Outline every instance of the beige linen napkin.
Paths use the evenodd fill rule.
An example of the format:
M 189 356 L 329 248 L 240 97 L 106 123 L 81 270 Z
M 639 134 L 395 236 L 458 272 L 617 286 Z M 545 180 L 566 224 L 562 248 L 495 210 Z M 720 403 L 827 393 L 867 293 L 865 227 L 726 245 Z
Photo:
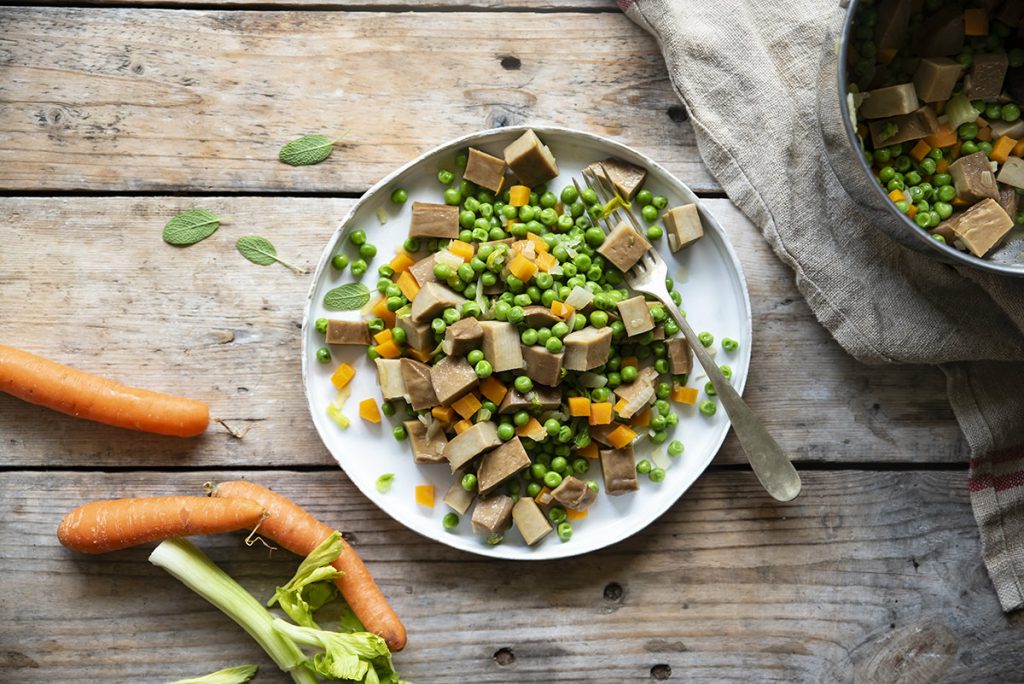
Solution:
M 816 80 L 828 31 L 839 25 L 845 13 L 837 0 L 618 0 L 626 14 L 655 37 L 663 51 L 673 85 L 689 109 L 702 158 L 733 202 L 758 226 L 777 255 L 796 272 L 796 282 L 818 319 L 846 350 L 864 363 L 937 363 L 947 374 L 950 402 L 972 451 L 968 486 L 981 537 L 984 559 L 1004 610 L 1024 607 L 1024 281 L 953 268 L 906 249 L 873 228 L 842 188 L 825 159 L 816 117 Z

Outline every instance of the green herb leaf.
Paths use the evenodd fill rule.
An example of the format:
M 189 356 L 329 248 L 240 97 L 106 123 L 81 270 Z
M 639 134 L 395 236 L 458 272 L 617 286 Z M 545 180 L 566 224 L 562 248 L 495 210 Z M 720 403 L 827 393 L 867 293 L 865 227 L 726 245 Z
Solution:
M 376 487 L 377 491 L 383 494 L 388 492 L 392 485 L 395 475 L 392 473 L 387 473 L 380 476 L 376 481 Z
M 279 160 L 289 165 L 296 166 L 314 165 L 324 161 L 331 155 L 334 145 L 340 138 L 332 140 L 322 135 L 305 135 L 286 144 L 279 152 Z
M 270 241 L 260 236 L 248 235 L 237 239 L 236 248 L 242 256 L 254 263 L 261 265 L 268 265 L 278 262 L 298 273 L 306 273 L 305 269 L 286 262 L 277 256 L 276 249 Z
M 370 290 L 361 283 L 347 283 L 327 292 L 324 297 L 324 307 L 333 311 L 348 311 L 361 309 L 370 300 Z
M 194 209 L 179 213 L 169 220 L 163 230 L 163 240 L 169 244 L 183 246 L 191 245 L 203 240 L 213 234 L 218 229 L 222 219 L 213 213 L 205 210 Z
M 267 603 L 268 608 L 278 604 L 296 623 L 304 626 L 317 628 L 311 613 L 316 609 L 309 601 L 310 595 L 303 592 L 315 584 L 332 580 L 343 574 L 330 565 L 340 554 L 345 547 L 339 532 L 335 531 L 303 560 L 292 579 L 282 587 L 277 587 L 275 594 Z

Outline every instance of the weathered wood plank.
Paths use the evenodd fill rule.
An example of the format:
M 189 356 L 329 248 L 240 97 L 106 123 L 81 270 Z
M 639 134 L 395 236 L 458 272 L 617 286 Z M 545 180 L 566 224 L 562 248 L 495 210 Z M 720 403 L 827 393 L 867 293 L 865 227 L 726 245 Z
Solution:
M 862 682 L 1007 681 L 1018 671 L 1024 615 L 1002 615 L 984 569 L 962 472 L 806 472 L 804 496 L 783 506 L 768 500 L 749 472 L 711 472 L 657 523 L 632 539 L 582 559 L 540 563 L 495 562 L 453 551 L 408 532 L 367 501 L 335 470 L 303 473 L 246 471 L 245 476 L 273 486 L 347 532 L 409 628 L 409 647 L 396 658 L 402 674 L 415 682 L 640 681 L 671 668 L 673 680 Z M 264 666 L 259 681 L 279 681 L 273 666 L 235 625 L 145 560 L 149 550 L 137 549 L 95 557 L 72 554 L 58 545 L 53 532 L 61 516 L 72 507 L 95 497 L 197 492 L 204 479 L 228 479 L 240 473 L 126 473 L 114 477 L 97 473 L 7 473 L 0 475 L 0 572 L 3 576 L 0 679 L 21 682 L 165 681 L 234 664 L 257 662 Z M 212 558 L 261 598 L 291 575 L 298 561 L 284 552 L 269 556 L 261 547 L 245 548 L 237 535 L 197 540 Z M 504 667 L 493 657 L 503 649 L 513 657 Z
M 182 6 L 192 8 L 206 6 L 217 8 L 238 8 L 243 9 L 257 5 L 263 8 L 279 6 L 283 9 L 310 7 L 320 10 L 332 9 L 351 11 L 377 10 L 384 11 L 449 11 L 486 10 L 494 12 L 535 11 L 570 12 L 577 11 L 596 11 L 619 12 L 615 0 L 462 0 L 347 0 L 262 0 L 258 2 L 251 0 L 86 0 L 85 4 L 98 6 L 165 7 Z M 61 6 L 61 0 L 42 0 L 31 3 L 40 6 Z
M 700 191 L 718 188 L 699 159 L 689 122 L 677 122 L 681 110 L 654 40 L 619 13 L 539 14 L 423 13 L 255 12 L 115 9 L 20 8 L 0 12 L 0 32 L 4 37 L 0 61 L 0 189 L 339 191 L 361 191 L 400 164 L 431 147 L 474 130 L 521 123 L 560 124 L 606 134 L 650 154 Z M 303 132 L 338 133 L 352 131 L 325 166 L 295 169 L 276 161 L 280 145 Z
M 303 398 L 299 371 L 299 326 L 310 279 L 279 267 L 260 267 L 244 261 L 232 247 L 238 235 L 257 232 L 270 237 L 283 257 L 314 267 L 326 240 L 353 200 L 316 198 L 8 198 L 0 200 L 5 249 L 0 268 L 0 319 L 4 324 L 3 341 L 132 384 L 210 401 L 214 414 L 243 429 L 252 426 L 248 438 L 237 441 L 215 427 L 197 441 L 142 435 L 72 419 L 0 395 L 0 463 L 8 465 L 135 465 L 142 461 L 150 465 L 321 465 L 333 462 L 315 435 Z M 819 326 L 792 284 L 792 275 L 773 255 L 752 225 L 726 199 L 707 202 L 727 229 L 745 267 L 754 306 L 754 365 L 745 395 L 783 445 L 802 461 L 961 461 L 966 449 L 946 403 L 942 375 L 930 368 L 866 368 L 850 360 Z M 170 247 L 160 240 L 162 225 L 175 212 L 199 205 L 234 219 L 202 244 L 183 249 Z M 743 462 L 739 447 L 730 437 L 718 462 Z

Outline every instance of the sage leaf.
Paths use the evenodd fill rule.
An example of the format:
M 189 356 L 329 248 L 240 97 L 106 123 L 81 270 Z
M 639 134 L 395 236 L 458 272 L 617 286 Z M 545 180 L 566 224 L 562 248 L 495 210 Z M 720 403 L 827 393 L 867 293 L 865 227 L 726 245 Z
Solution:
M 361 283 L 346 283 L 327 292 L 324 297 L 324 308 L 335 311 L 347 311 L 360 309 L 367 304 L 370 298 L 370 290 Z
M 286 144 L 279 152 L 279 160 L 291 166 L 297 166 L 314 165 L 324 161 L 330 156 L 337 139 L 333 140 L 321 135 L 316 134 L 303 136 Z
M 185 246 L 197 243 L 211 236 L 219 227 L 222 219 L 212 212 L 199 209 L 183 211 L 171 218 L 163 228 L 163 240 L 171 245 Z
M 298 273 L 306 273 L 305 269 L 286 262 L 277 256 L 276 249 L 270 241 L 260 236 L 248 235 L 239 238 L 236 242 L 236 248 L 242 256 L 254 263 L 261 265 L 268 265 L 278 262 Z

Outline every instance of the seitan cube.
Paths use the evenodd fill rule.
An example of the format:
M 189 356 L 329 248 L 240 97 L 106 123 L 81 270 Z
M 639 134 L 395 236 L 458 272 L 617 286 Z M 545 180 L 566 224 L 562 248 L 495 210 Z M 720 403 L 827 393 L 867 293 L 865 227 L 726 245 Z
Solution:
M 1002 120 L 989 121 L 989 126 L 991 127 L 993 140 L 995 140 L 1002 136 L 1006 136 L 1018 141 L 1024 137 L 1024 118 L 1011 122 L 1006 122 Z
M 522 184 L 531 187 L 539 185 L 556 177 L 559 172 L 555 159 L 548 147 L 543 144 L 532 128 L 504 149 L 504 159 Z
M 1017 188 L 1024 189 L 1024 160 L 1018 157 L 1010 156 L 1003 165 L 998 175 L 997 180 L 1001 183 L 1007 184 Z
M 1006 234 L 1013 228 L 1014 222 L 994 199 L 984 199 L 966 210 L 963 214 L 959 215 L 953 223 L 953 230 L 958 241 L 965 245 L 975 256 L 982 257 L 1001 241 Z
M 617 305 L 618 310 L 627 335 L 631 337 L 654 329 L 654 322 L 647 304 L 643 296 L 638 296 L 621 301 Z
M 464 515 L 475 498 L 475 492 L 467 491 L 461 484 L 461 475 L 456 474 L 455 480 L 443 498 L 443 502 L 447 505 L 460 516 Z
M 994 100 L 1000 97 L 1009 65 L 1007 53 L 999 54 L 977 54 L 973 56 L 970 71 L 964 82 L 966 96 L 973 100 Z
M 438 279 L 434 273 L 434 268 L 436 264 L 436 253 L 432 253 L 409 267 L 409 271 L 421 288 L 429 282 L 438 282 Z
M 463 176 L 464 179 L 495 193 L 499 192 L 503 184 L 506 165 L 505 161 L 470 146 L 467 163 Z
M 423 285 L 412 301 L 411 312 L 411 319 L 418 323 L 429 323 L 447 308 L 460 308 L 466 302 L 464 298 L 441 284 L 434 282 L 428 282 Z
M 377 369 L 378 383 L 384 400 L 400 399 L 405 400 L 407 393 L 402 372 L 400 359 L 390 359 L 378 358 L 374 360 Z
M 529 410 L 536 411 L 557 409 L 561 403 L 561 394 L 559 389 L 542 385 L 538 385 L 524 395 L 513 388 L 508 391 L 498 409 L 499 414 L 510 414 L 522 410 Z
M 665 342 L 670 371 L 674 375 L 682 375 L 691 373 L 692 369 L 692 351 L 689 344 L 685 338 L 673 338 Z
M 698 209 L 695 203 L 673 207 L 664 214 L 663 219 L 670 248 L 672 252 L 676 252 L 694 242 L 703 236 L 703 228 Z
M 512 511 L 513 522 L 527 544 L 534 545 L 552 531 L 552 527 L 534 499 L 530 497 L 522 497 L 514 505 Z
M 472 527 L 475 533 L 483 535 L 494 534 L 499 534 L 508 529 L 511 525 L 513 502 L 510 497 L 502 494 L 478 499 L 471 519 Z
M 588 486 L 586 482 L 570 475 L 564 478 L 561 483 L 551 493 L 555 501 L 570 509 L 580 511 L 587 509 L 597 499 L 597 493 Z
M 617 398 L 625 402 L 625 406 L 620 406 L 616 403 L 618 415 L 627 420 L 631 418 L 638 412 L 650 404 L 655 397 L 655 388 L 651 379 L 647 377 L 639 377 L 634 382 L 620 384 L 614 391 Z
M 586 167 L 585 172 L 589 171 L 599 178 L 608 177 L 617 193 L 625 200 L 631 200 L 647 178 L 647 169 L 637 166 L 616 158 L 608 158 L 599 162 L 595 162 Z
M 590 326 L 570 333 L 563 338 L 564 346 L 563 366 L 568 370 L 579 371 L 588 371 L 607 362 L 612 339 L 612 332 L 610 327 L 596 328 Z
M 482 348 L 485 358 L 490 362 L 495 373 L 521 369 L 525 364 L 522 354 L 519 334 L 514 324 L 500 321 L 483 321 L 478 323 L 483 331 L 483 344 Z
M 438 238 L 457 239 L 459 232 L 459 207 L 443 204 L 414 202 L 412 206 L 412 217 L 408 236 L 415 238 Z
M 1012 218 L 1016 217 L 1019 207 L 1019 196 L 1014 187 L 1000 187 L 1000 196 L 998 202 L 1002 209 Z
M 424 322 L 420 323 L 413 321 L 409 313 L 396 316 L 396 325 L 406 332 L 406 343 L 411 349 L 425 350 L 423 349 L 432 350 L 436 345 L 433 333 L 429 324 Z
M 625 272 L 632 268 L 642 256 L 652 245 L 630 225 L 624 221 L 619 223 L 605 239 L 601 246 L 597 250 L 601 255 L 620 270 Z
M 914 86 L 917 96 L 922 102 L 929 103 L 947 100 L 952 94 L 954 88 L 963 72 L 963 66 L 958 62 L 947 57 L 933 57 L 921 59 L 914 76 Z
M 564 352 L 553 353 L 540 346 L 527 346 L 523 345 L 522 352 L 525 362 L 526 375 L 536 383 L 549 386 L 557 386 L 562 379 L 561 375 Z
M 601 450 L 599 452 L 603 477 L 605 482 L 605 493 L 614 496 L 639 489 L 636 470 L 634 450 L 632 444 L 619 449 Z
M 925 137 L 938 132 L 940 125 L 934 111 L 931 106 L 926 105 L 909 114 L 871 121 L 867 124 L 872 137 L 872 142 L 875 147 L 879 147 L 901 143 Z M 895 128 L 895 133 L 889 136 L 891 123 Z
M 413 359 L 404 358 L 400 360 L 402 376 L 406 389 L 408 400 L 413 410 L 418 411 L 428 409 L 440 404 L 433 388 L 432 374 L 431 367 Z
M 367 323 L 363 321 L 333 320 L 328 320 L 328 324 L 325 339 L 327 344 L 368 346 L 372 344 L 372 340 Z
M 407 431 L 416 463 L 441 463 L 445 461 L 443 453 L 448 441 L 442 429 L 435 429 L 428 438 L 428 428 L 419 419 L 411 419 L 403 423 Z
M 497 446 L 502 443 L 497 434 L 495 424 L 490 421 L 484 421 L 475 424 L 449 441 L 443 449 L 443 457 L 448 460 L 453 473 L 464 466 L 482 453 Z
M 971 203 L 987 198 L 997 200 L 999 196 L 998 186 L 987 155 L 981 151 L 959 158 L 950 165 L 949 170 L 959 197 Z
M 514 437 L 498 447 L 486 453 L 483 457 L 477 472 L 478 484 L 478 490 L 481 495 L 486 495 L 495 489 L 498 485 L 532 464 L 530 458 L 518 437 Z
M 959 7 L 947 7 L 933 13 L 920 24 L 915 33 L 913 42 L 917 54 L 922 57 L 930 57 L 943 56 L 949 57 L 957 55 L 963 51 L 965 39 L 963 9 Z M 902 46 L 898 44 L 891 47 L 897 49 Z
M 858 117 L 865 119 L 871 119 L 886 118 L 908 114 L 918 109 L 918 97 L 914 83 L 904 83 L 878 89 L 866 91 L 863 95 L 864 98 L 860 107 L 857 111 Z
M 539 305 L 531 305 L 524 308 L 524 320 L 527 326 L 532 328 L 551 327 L 563 319 L 551 312 L 550 308 Z
M 444 353 L 450 356 L 464 356 L 474 349 L 480 348 L 483 340 L 483 330 L 476 318 L 469 317 L 462 319 L 447 327 L 441 346 Z
M 875 24 L 874 39 L 878 51 L 890 51 L 894 53 L 905 45 L 911 14 L 911 0 L 892 0 L 879 6 Z
M 447 356 L 430 368 L 430 376 L 434 391 L 440 404 L 447 406 L 475 388 L 480 380 L 477 374 L 464 357 L 457 357 Z

